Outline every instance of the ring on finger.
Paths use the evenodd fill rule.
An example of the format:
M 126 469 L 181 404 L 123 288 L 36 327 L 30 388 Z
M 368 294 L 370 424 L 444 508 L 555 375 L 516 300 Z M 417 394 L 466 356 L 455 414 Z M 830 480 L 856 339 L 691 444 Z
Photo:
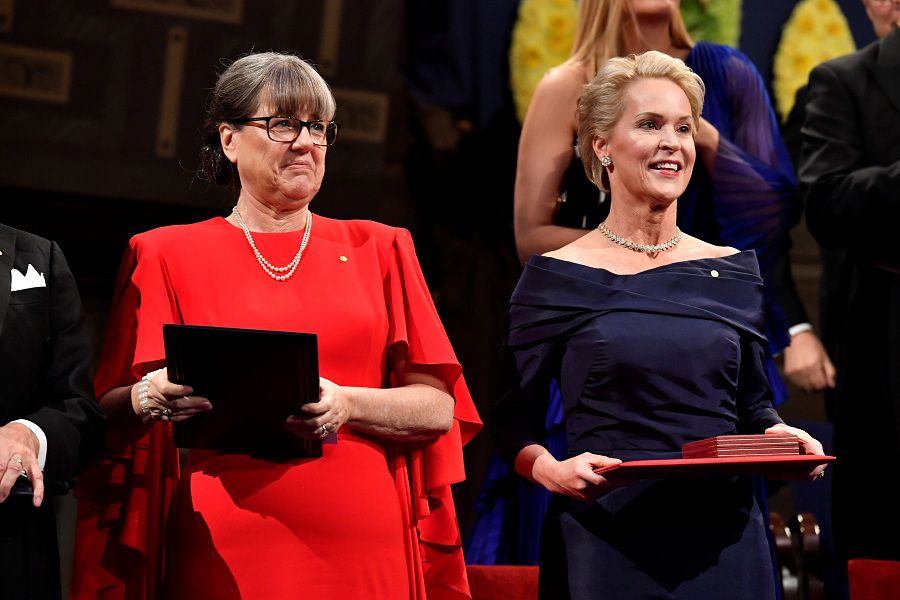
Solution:
M 174 413 L 169 407 L 159 407 L 155 408 L 149 408 L 149 414 L 153 419 L 165 421 L 170 420 Z
M 327 436 L 330 432 L 330 430 L 328 424 L 323 424 L 321 427 L 321 431 L 320 435 L 323 437 Z
M 20 469 L 22 468 L 24 464 L 22 458 L 18 456 L 14 455 L 10 457 L 10 461 L 14 461 L 18 463 Z

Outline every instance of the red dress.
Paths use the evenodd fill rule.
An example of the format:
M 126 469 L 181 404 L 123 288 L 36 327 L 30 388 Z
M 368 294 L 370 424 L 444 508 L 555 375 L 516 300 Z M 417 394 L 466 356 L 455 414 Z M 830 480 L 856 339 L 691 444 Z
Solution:
M 180 475 L 169 426 L 160 422 L 132 446 L 114 453 L 81 477 L 73 598 L 293 598 L 468 598 L 468 589 L 449 484 L 464 478 L 461 447 L 481 427 L 457 361 L 431 301 L 407 231 L 365 221 L 340 221 L 314 216 L 309 244 L 293 278 L 277 283 L 261 270 L 241 230 L 220 218 L 190 225 L 161 228 L 133 237 L 123 265 L 96 384 L 98 396 L 116 386 L 132 384 L 155 362 L 163 359 L 162 324 L 179 323 L 318 333 L 320 374 L 340 385 L 374 387 L 390 386 L 389 353 L 405 347 L 412 365 L 425 365 L 445 381 L 456 401 L 454 426 L 449 433 L 430 443 L 407 444 L 386 441 L 346 426 L 339 431 L 337 444 L 325 445 L 323 458 L 277 463 L 242 456 L 192 451 Z M 253 234 L 258 248 L 274 264 L 287 264 L 296 252 L 303 232 Z M 223 365 L 223 378 L 241 366 Z

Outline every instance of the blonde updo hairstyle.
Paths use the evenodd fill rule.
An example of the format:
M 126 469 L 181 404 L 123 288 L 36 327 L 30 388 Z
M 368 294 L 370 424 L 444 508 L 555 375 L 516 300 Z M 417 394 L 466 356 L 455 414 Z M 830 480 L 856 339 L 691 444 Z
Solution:
M 627 90 L 633 82 L 647 78 L 662 78 L 670 80 L 683 90 L 689 101 L 695 134 L 698 128 L 705 90 L 702 79 L 680 60 L 658 51 L 649 51 L 642 54 L 610 59 L 601 67 L 592 81 L 586 84 L 578 101 L 576 113 L 577 135 L 577 147 L 588 178 L 605 191 L 609 193 L 609 179 L 608 174 L 593 150 L 593 140 L 598 137 L 607 138 L 621 117 L 624 109 Z

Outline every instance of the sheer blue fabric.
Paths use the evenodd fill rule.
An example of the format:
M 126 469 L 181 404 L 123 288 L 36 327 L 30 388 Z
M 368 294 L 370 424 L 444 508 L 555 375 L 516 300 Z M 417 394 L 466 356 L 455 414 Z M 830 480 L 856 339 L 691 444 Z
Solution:
M 692 181 L 678 205 L 678 221 L 684 230 L 707 241 L 756 251 L 761 273 L 767 284 L 764 293 L 766 316 L 766 329 L 770 352 L 778 354 L 789 344 L 788 323 L 775 295 L 773 280 L 773 269 L 777 257 L 789 249 L 789 230 L 799 217 L 801 208 L 793 169 L 762 79 L 750 60 L 735 48 L 699 41 L 686 59 L 686 64 L 702 78 L 706 85 L 703 115 L 720 133 L 720 142 L 712 174 Z M 776 406 L 785 398 L 784 389 L 773 389 Z M 708 220 L 710 212 L 715 221 Z

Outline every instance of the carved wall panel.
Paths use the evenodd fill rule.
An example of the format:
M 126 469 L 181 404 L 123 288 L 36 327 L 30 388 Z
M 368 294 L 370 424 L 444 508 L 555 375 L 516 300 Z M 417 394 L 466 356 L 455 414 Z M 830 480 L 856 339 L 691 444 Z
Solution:
M 197 206 L 220 206 L 225 194 L 195 179 L 203 107 L 217 74 L 230 61 L 252 51 L 278 50 L 296 53 L 316 64 L 338 96 L 338 118 L 343 126 L 338 144 L 329 150 L 327 183 L 322 195 L 348 195 L 338 203 L 343 209 L 357 195 L 351 190 L 375 188 L 383 172 L 390 95 L 400 78 L 397 62 L 403 17 L 401 0 L 373 3 L 362 0 L 307 0 L 300 2 L 224 0 L 99 0 L 23 2 L 0 0 L 0 162 L 0 186 L 109 199 L 180 203 Z

